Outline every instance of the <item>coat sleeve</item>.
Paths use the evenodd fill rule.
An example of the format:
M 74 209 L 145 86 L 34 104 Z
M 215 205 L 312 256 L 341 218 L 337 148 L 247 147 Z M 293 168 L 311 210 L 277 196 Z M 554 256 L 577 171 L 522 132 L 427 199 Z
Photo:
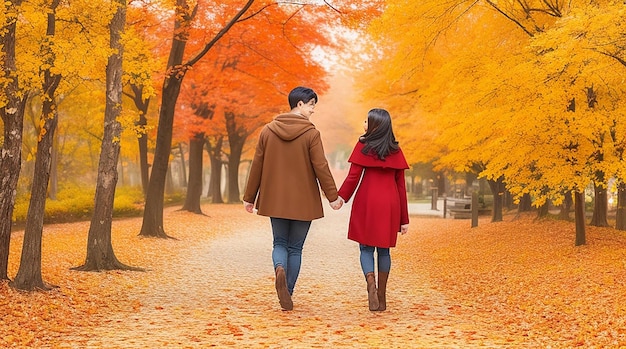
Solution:
M 339 190 L 339 194 L 347 203 L 351 197 L 354 193 L 360 181 L 364 168 L 363 166 L 353 163 L 351 163 L 349 171 L 347 176 Z
M 408 224 L 409 222 L 408 207 L 406 187 L 404 172 L 403 168 L 402 170 L 396 170 L 396 183 L 398 191 L 400 197 L 401 213 L 400 221 L 401 225 Z
M 320 186 L 326 197 L 331 202 L 336 201 L 338 197 L 336 185 L 328 164 L 319 132 L 316 131 L 311 141 L 309 152 L 312 165 Z
M 252 161 L 246 186 L 243 197 L 243 201 L 250 203 L 254 203 L 256 199 L 260 186 L 262 170 L 264 158 L 265 143 L 264 140 L 265 139 L 264 134 L 265 128 L 261 133 L 258 141 L 254 156 Z

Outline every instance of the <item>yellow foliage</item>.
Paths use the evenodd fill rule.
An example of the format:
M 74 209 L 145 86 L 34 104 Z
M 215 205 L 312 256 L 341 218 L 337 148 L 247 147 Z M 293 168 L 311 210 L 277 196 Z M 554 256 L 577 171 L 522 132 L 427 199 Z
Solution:
M 440 170 L 477 171 L 483 177 L 494 179 L 504 176 L 508 189 L 516 195 L 531 193 L 538 204 L 548 199 L 558 202 L 566 191 L 583 189 L 591 182 L 603 186 L 612 177 L 625 181 L 626 122 L 621 116 L 625 114 L 626 90 L 623 77 L 626 72 L 626 39 L 623 22 L 626 11 L 622 2 L 611 1 L 555 3 L 556 7 L 547 7 L 544 1 L 442 2 L 434 1 L 389 1 L 384 14 L 370 26 L 372 36 L 381 49 L 363 83 L 368 96 L 386 102 L 402 116 L 402 137 L 417 143 L 407 148 L 410 160 L 433 161 Z M 568 112 L 573 100 L 576 108 Z

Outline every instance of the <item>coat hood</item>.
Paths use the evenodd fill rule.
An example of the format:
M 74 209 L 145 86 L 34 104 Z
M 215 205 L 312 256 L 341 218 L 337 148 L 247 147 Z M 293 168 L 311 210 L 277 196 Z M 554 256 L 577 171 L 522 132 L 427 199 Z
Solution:
M 274 120 L 267 125 L 268 128 L 281 139 L 285 141 L 291 141 L 308 131 L 315 128 L 314 124 L 307 119 L 297 114 L 289 113 L 278 115 Z

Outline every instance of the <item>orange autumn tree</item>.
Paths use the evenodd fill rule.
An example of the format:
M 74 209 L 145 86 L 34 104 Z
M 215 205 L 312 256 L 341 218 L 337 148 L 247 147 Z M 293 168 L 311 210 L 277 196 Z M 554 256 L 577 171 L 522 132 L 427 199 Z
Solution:
M 172 131 L 177 100 L 184 77 L 188 70 L 204 57 L 215 44 L 250 8 L 255 0 L 250 0 L 235 7 L 224 7 L 216 6 L 211 9 L 215 18 L 225 18 L 224 22 L 219 19 L 212 31 L 213 35 L 198 53 L 194 53 L 191 57 L 185 57 L 185 51 L 193 22 L 198 10 L 196 3 L 184 0 L 176 0 L 174 33 L 161 94 L 161 100 L 154 161 L 149 180 L 142 226 L 139 235 L 167 238 L 168 236 L 163 226 L 163 212 L 165 181 L 169 163 L 172 138 Z
M 215 25 L 210 32 L 209 40 L 198 53 L 194 53 L 189 58 L 185 57 L 185 48 L 190 38 L 191 28 L 198 9 L 195 4 L 182 0 L 178 0 L 176 10 L 176 28 L 168 68 L 163 87 L 154 161 L 144 211 L 144 219 L 140 235 L 146 236 L 167 237 L 163 225 L 163 196 L 172 138 L 172 129 L 175 107 L 183 79 L 188 70 L 198 63 L 229 30 L 240 20 L 251 16 L 255 16 L 273 6 L 282 6 L 293 10 L 286 13 L 294 14 L 306 7 L 314 7 L 319 10 L 326 8 L 336 16 L 343 16 L 342 9 L 334 7 L 327 3 L 319 4 L 291 2 L 248 1 L 239 5 L 227 4 L 220 6 L 213 6 L 211 10 Z M 341 6 L 349 9 L 346 19 L 357 18 L 361 15 L 361 11 L 367 13 L 380 2 L 374 1 L 361 2 L 356 1 L 346 3 Z M 298 42 L 291 41 L 295 46 L 304 44 L 301 37 Z M 202 14 L 209 9 L 200 9 Z M 228 20 L 222 21 L 222 17 Z
M 247 20 L 244 26 L 236 26 L 218 42 L 202 63 L 189 73 L 190 87 L 185 86 L 181 97 L 188 93 L 191 98 L 184 98 L 189 102 L 180 104 L 181 109 L 195 109 L 199 118 L 206 121 L 208 109 L 213 120 L 223 127 L 210 133 L 201 129 L 191 136 L 190 144 L 201 149 L 202 140 L 198 139 L 206 134 L 216 137 L 227 137 L 229 149 L 225 154 L 227 158 L 228 187 L 227 196 L 228 202 L 240 202 L 239 166 L 246 141 L 251 134 L 268 121 L 277 113 L 285 110 L 286 95 L 292 87 L 302 84 L 310 85 L 321 93 L 328 87 L 324 82 L 325 73 L 320 65 L 312 59 L 310 51 L 320 46 L 332 49 L 332 44 L 321 29 L 326 21 L 326 14 L 310 11 L 306 8 L 300 10 L 293 16 L 287 16 L 289 8 L 274 6 Z M 200 160 L 199 156 L 190 156 L 190 185 L 185 206 L 197 210 L 199 206 L 199 194 L 201 190 L 196 189 L 198 175 L 193 171 L 200 171 L 201 166 L 193 166 L 192 162 Z M 311 44 L 298 47 L 292 44 L 300 36 L 306 37 Z M 211 175 L 219 175 L 220 171 L 214 170 Z M 267 37 L 272 37 L 271 44 L 267 41 Z M 276 47 L 284 48 L 276 51 Z

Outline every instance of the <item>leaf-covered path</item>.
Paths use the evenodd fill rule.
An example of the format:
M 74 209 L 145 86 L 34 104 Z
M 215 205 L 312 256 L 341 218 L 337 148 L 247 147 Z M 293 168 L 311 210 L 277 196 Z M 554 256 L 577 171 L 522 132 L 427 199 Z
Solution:
M 169 209 L 165 213 L 165 231 L 179 240 L 139 238 L 141 218 L 114 221 L 113 240 L 117 257 L 126 264 L 147 268 L 147 272 L 80 272 L 69 270 L 84 260 L 88 222 L 45 226 L 43 246 L 43 280 L 60 287 L 50 292 L 21 293 L 0 282 L 0 347 L 31 348 L 227 348 L 570 348 L 576 346 L 588 348 L 619 348 L 626 345 L 626 249 L 626 234 L 609 228 L 588 228 L 588 245 L 574 248 L 574 226 L 568 222 L 505 215 L 505 222 L 490 223 L 488 217 L 481 218 L 478 228 L 469 228 L 469 221 L 412 216 L 410 233 L 399 238 L 398 246 L 392 250 L 393 265 L 388 292 L 388 309 L 384 312 L 370 312 L 367 305 L 365 283 L 359 267 L 357 244 L 346 239 L 349 206 L 339 211 L 327 210 L 325 218 L 314 222 L 305 246 L 301 275 L 294 294 L 294 311 L 281 312 L 274 290 L 271 257 L 271 235 L 268 218 L 245 213 L 241 205 L 205 205 L 205 216 Z M 16 275 L 23 233 L 15 232 L 12 239 L 9 275 Z
M 313 223 L 304 251 L 302 271 L 294 296 L 295 311 L 285 312 L 280 310 L 273 285 L 273 273 L 271 261 L 271 236 L 268 218 L 246 214 L 237 206 L 234 212 L 228 207 L 220 208 L 220 216 L 208 212 L 212 217 L 195 229 L 198 234 L 214 229 L 222 231 L 215 237 L 189 244 L 185 241 L 174 242 L 179 251 L 151 273 L 159 273 L 157 278 L 162 285 L 148 284 L 133 291 L 133 301 L 141 304 L 133 314 L 120 313 L 105 321 L 105 325 L 94 329 L 94 339 L 86 343 L 95 347 L 208 347 L 339 348 L 369 347 L 373 348 L 426 347 L 467 347 L 466 335 L 474 332 L 472 323 L 451 315 L 453 305 L 445 302 L 444 297 L 430 287 L 427 275 L 419 270 L 419 254 L 406 251 L 396 258 L 390 284 L 388 310 L 379 314 L 368 311 L 364 280 L 359 267 L 357 244 L 345 239 L 349 207 L 337 212 L 327 209 L 326 217 Z M 407 235 L 401 238 L 400 246 L 411 237 Z M 187 214 L 172 212 L 174 216 Z

